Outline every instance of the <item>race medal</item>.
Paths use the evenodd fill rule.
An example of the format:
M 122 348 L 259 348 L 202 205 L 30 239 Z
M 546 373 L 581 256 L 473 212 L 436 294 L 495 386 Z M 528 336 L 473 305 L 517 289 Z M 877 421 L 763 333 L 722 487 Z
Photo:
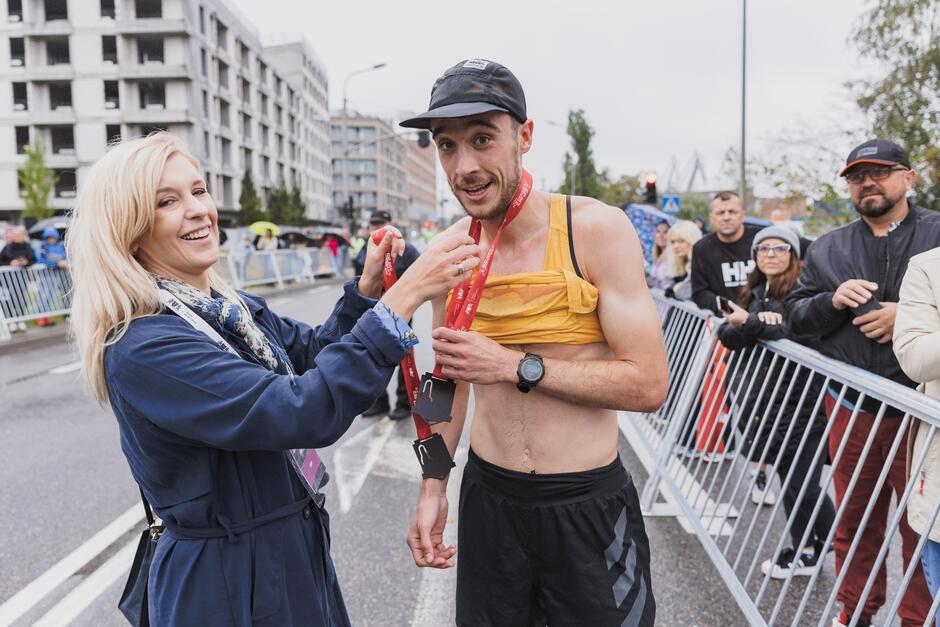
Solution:
M 425 373 L 421 379 L 419 396 L 413 412 L 422 417 L 427 423 L 452 422 L 452 417 L 451 413 L 456 390 L 456 385 L 453 380 L 439 378 L 430 373 Z
M 455 464 L 451 457 L 444 441 L 440 434 L 435 433 L 431 437 L 424 439 L 418 439 L 413 442 L 413 448 L 417 457 L 422 470 L 422 476 L 426 478 L 445 479 Z

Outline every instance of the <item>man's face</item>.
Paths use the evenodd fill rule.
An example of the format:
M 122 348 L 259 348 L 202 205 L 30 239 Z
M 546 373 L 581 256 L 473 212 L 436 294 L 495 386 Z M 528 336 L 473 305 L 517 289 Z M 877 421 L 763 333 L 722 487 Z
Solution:
M 452 191 L 469 216 L 477 219 L 492 221 L 501 220 L 519 184 L 521 167 L 521 155 L 527 153 L 531 145 L 533 124 L 531 120 L 520 125 L 514 122 L 510 115 L 502 112 L 494 112 L 463 118 L 434 120 L 432 130 L 441 163 Z
M 13 231 L 12 240 L 14 243 L 21 244 L 26 242 L 27 236 L 25 229 L 18 228 Z
M 733 236 L 741 230 L 743 225 L 745 214 L 740 199 L 732 195 L 728 200 L 714 199 L 711 204 L 710 220 L 714 229 L 722 236 Z
M 849 182 L 850 199 L 859 214 L 866 217 L 877 218 L 887 213 L 904 198 L 916 178 L 916 174 L 913 170 L 888 168 L 874 164 L 860 164 L 850 170 L 847 174 L 860 176 L 864 175 L 860 183 Z M 883 175 L 887 169 L 888 177 L 876 181 L 872 174 Z

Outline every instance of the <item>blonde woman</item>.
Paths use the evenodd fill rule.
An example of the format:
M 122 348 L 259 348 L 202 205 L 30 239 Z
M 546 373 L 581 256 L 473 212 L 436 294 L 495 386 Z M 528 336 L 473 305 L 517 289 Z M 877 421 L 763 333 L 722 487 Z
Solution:
M 686 220 L 680 220 L 671 226 L 668 233 L 668 240 L 672 251 L 671 264 L 672 285 L 666 289 L 666 296 L 684 300 L 690 299 L 692 294 L 690 273 L 692 260 L 692 249 L 695 243 L 701 239 L 702 235 L 700 230 L 693 222 Z
M 166 526 L 149 569 L 149 622 L 158 625 L 347 625 L 349 621 L 329 554 L 328 520 L 320 490 L 326 475 L 313 449 L 334 443 L 385 387 L 414 335 L 405 322 L 423 301 L 451 290 L 478 261 L 477 248 L 468 237 L 455 237 L 423 255 L 379 301 L 383 255 L 403 251 L 400 233 L 388 228 L 380 245 L 371 244 L 362 278 L 348 282 L 332 314 L 318 329 L 274 314 L 260 298 L 232 291 L 212 269 L 219 257 L 218 216 L 197 160 L 166 133 L 117 144 L 93 167 L 81 189 L 67 241 L 74 274 L 73 328 L 88 385 L 99 402 L 110 402 L 120 428 L 122 448 L 141 491 Z

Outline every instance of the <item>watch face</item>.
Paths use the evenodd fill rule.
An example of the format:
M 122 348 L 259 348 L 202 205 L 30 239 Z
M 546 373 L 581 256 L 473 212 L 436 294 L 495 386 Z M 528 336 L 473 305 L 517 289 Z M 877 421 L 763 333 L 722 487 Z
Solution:
M 540 379 L 543 373 L 543 365 L 539 360 L 532 358 L 525 358 L 520 365 L 520 373 L 525 380 L 530 381 L 536 381 Z

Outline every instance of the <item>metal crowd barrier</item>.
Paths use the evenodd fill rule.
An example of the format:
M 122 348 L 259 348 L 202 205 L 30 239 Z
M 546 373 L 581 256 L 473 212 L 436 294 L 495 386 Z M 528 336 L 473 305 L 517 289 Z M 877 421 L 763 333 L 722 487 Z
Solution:
M 26 268 L 0 267 L 0 343 L 10 339 L 10 326 L 41 318 L 70 314 L 72 282 L 70 273 L 66 269 L 50 268 L 37 264 Z M 288 282 L 314 282 L 317 275 L 333 273 L 328 251 L 312 248 L 300 248 L 269 251 L 232 252 L 222 254 L 216 268 L 235 289 L 243 289 L 266 285 L 281 287 Z
M 924 453 L 909 461 L 910 472 L 885 522 L 874 519 L 882 490 L 889 490 L 890 463 L 882 463 L 874 480 L 871 472 L 860 481 L 863 460 L 874 454 L 889 460 L 906 455 L 908 429 L 918 419 L 930 424 L 925 453 L 940 426 L 940 402 L 891 381 L 831 359 L 792 341 L 763 342 L 739 351 L 728 351 L 717 340 L 718 319 L 690 304 L 654 296 L 662 321 L 670 371 L 669 394 L 658 412 L 630 415 L 634 438 L 655 461 L 640 501 L 649 516 L 664 513 L 681 516 L 691 526 L 749 625 L 829 625 L 843 605 L 836 592 L 849 575 L 861 593 L 849 625 L 858 624 L 866 598 L 877 606 L 877 587 L 886 585 L 886 594 L 874 624 L 893 624 L 906 589 L 927 591 L 913 578 L 922 576 L 918 563 L 926 539 L 918 535 L 913 559 L 902 565 L 899 525 L 926 459 Z M 823 545 L 833 544 L 837 529 L 843 530 L 844 561 L 836 574 L 832 558 L 820 559 L 810 576 L 772 578 L 773 570 L 762 570 L 763 561 L 775 562 L 781 551 L 793 542 L 790 533 L 798 516 L 805 524 L 797 549 L 812 543 L 813 529 L 826 509 L 827 496 L 835 505 L 835 517 Z M 757 486 L 755 468 L 764 467 L 769 481 L 781 470 L 774 504 Z M 805 475 L 807 462 L 825 465 L 817 491 Z M 837 403 L 856 396 L 854 410 L 836 420 Z M 836 504 L 833 484 L 836 470 L 846 483 L 841 502 Z M 859 418 L 862 405 L 876 415 L 869 430 Z M 859 545 L 878 546 L 874 559 L 859 556 Z M 927 625 L 936 612 L 939 596 L 931 602 L 922 595 L 919 602 L 930 607 Z M 789 515 L 781 497 L 789 489 L 794 504 Z M 812 418 L 805 429 L 793 417 L 801 413 Z M 933 507 L 928 530 L 937 518 L 940 500 Z M 838 423 L 847 426 L 841 438 L 833 428 Z M 878 528 L 886 529 L 884 540 L 878 539 Z M 791 461 L 804 459 L 804 469 Z M 735 442 L 734 454 L 724 447 Z

